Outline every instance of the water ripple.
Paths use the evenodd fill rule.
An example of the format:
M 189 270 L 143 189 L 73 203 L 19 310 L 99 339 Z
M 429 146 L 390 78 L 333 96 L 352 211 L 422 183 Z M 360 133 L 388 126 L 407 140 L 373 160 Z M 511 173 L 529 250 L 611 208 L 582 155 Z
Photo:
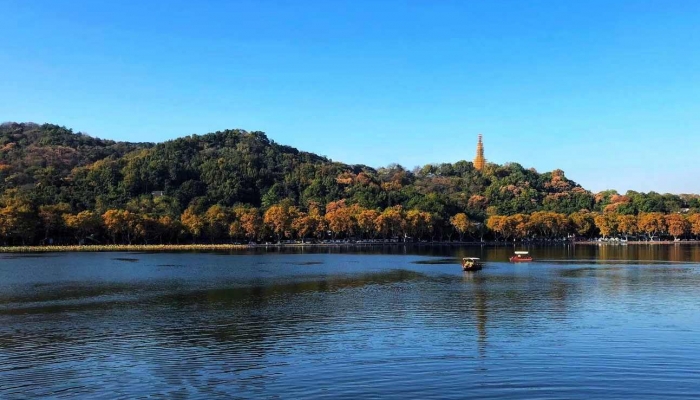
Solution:
M 8 398 L 248 398 L 421 398 L 425 399 L 492 398 L 696 398 L 700 395 L 699 374 L 699 275 L 686 265 L 573 263 L 567 264 L 542 263 L 520 266 L 491 262 L 478 274 L 464 274 L 443 255 L 434 262 L 412 255 L 292 255 L 248 256 L 140 254 L 138 260 L 114 264 L 113 256 L 54 256 L 32 274 L 14 275 L 8 263 L 0 267 L 0 276 L 9 278 L 0 287 L 0 398 Z M 18 259 L 5 262 L 43 262 L 37 259 Z

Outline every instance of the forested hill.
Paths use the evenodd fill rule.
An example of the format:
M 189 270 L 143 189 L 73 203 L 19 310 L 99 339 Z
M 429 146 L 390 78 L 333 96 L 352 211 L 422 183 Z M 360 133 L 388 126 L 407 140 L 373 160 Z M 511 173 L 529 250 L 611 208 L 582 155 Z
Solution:
M 415 208 L 433 213 L 450 214 L 465 211 L 474 219 L 483 219 L 490 205 L 496 213 L 503 214 L 548 210 L 568 213 L 594 207 L 594 196 L 564 176 L 562 171 L 540 174 L 516 164 L 489 165 L 483 173 L 475 170 L 471 162 L 462 161 L 454 164 L 428 165 L 410 172 L 397 164 L 376 170 L 366 166 L 354 166 L 333 162 L 326 158 L 275 143 L 263 133 L 229 130 L 202 135 L 194 135 L 154 145 L 149 143 L 127 143 L 98 139 L 54 125 L 5 123 L 0 126 L 0 183 L 2 191 L 17 188 L 36 205 L 68 203 L 74 210 L 124 208 L 130 200 L 159 190 L 176 201 L 177 212 L 181 212 L 191 204 L 203 209 L 214 204 L 230 206 L 240 203 L 266 208 L 287 198 L 304 209 L 311 201 L 324 205 L 332 201 L 346 199 L 347 203 L 382 209 L 399 204 L 408 209 Z
M 227 225 L 235 222 L 233 209 L 254 208 L 261 218 L 272 206 L 281 205 L 304 214 L 319 209 L 321 214 L 336 211 L 339 205 L 381 213 L 390 208 L 422 214 L 433 230 L 443 233 L 453 228 L 450 219 L 461 212 L 474 222 L 485 221 L 488 216 L 523 214 L 546 211 L 568 215 L 582 210 L 628 214 L 644 212 L 672 212 L 700 206 L 698 197 L 634 193 L 620 195 L 614 192 L 591 193 L 565 177 L 563 170 L 541 173 L 514 163 L 503 165 L 488 164 L 484 171 L 477 171 L 469 161 L 431 165 L 409 170 L 397 165 L 376 169 L 360 165 L 347 165 L 276 143 L 261 132 L 229 130 L 202 135 L 194 135 L 157 144 L 117 142 L 99 139 L 55 125 L 26 123 L 5 123 L 0 126 L 0 187 L 5 227 L 0 232 L 13 243 L 21 236 L 23 242 L 59 235 L 59 231 L 67 229 L 66 220 L 85 211 L 104 217 L 108 211 L 126 212 L 156 221 L 165 217 L 184 223 L 184 215 L 202 217 L 202 227 L 177 233 L 191 238 L 204 237 L 205 215 L 213 206 L 228 213 Z M 12 229 L 18 207 L 24 210 L 25 226 Z M 277 232 L 292 237 L 290 221 L 288 227 Z M 144 241 L 151 235 L 142 232 Z
M 29 188 L 37 184 L 48 185 L 59 184 L 58 180 L 67 176 L 74 167 L 84 166 L 109 157 L 121 157 L 135 149 L 152 147 L 152 144 L 136 144 L 97 139 L 81 133 L 75 133 L 69 129 L 55 125 L 49 124 L 40 125 L 32 123 L 2 123 L 0 127 L 0 169 L 3 178 L 0 182 L 3 188 L 20 187 L 25 186 Z

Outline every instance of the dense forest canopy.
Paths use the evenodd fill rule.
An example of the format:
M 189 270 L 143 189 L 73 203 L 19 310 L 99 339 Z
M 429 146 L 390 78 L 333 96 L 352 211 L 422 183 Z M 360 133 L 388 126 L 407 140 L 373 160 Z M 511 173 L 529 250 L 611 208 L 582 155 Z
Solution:
M 639 233 L 642 216 L 684 214 L 683 234 L 672 234 L 665 219 L 653 232 L 678 236 L 694 233 L 693 213 L 700 210 L 700 196 L 608 191 L 594 194 L 567 178 L 562 170 L 540 173 L 516 163 L 501 165 L 489 164 L 480 172 L 468 161 L 427 165 L 410 170 L 395 164 L 380 168 L 340 163 L 272 141 L 264 133 L 230 130 L 185 137 L 161 143 L 129 143 L 98 139 L 54 124 L 3 123 L 0 129 L 0 234 L 6 243 L 71 243 L 208 241 L 343 237 L 409 237 L 418 240 L 490 236 L 498 238 L 559 237 L 572 234 L 584 236 L 623 234 L 618 224 L 628 216 L 640 220 L 632 231 Z M 609 231 L 601 217 L 614 218 L 615 230 Z M 545 229 L 542 224 L 559 224 L 558 229 Z

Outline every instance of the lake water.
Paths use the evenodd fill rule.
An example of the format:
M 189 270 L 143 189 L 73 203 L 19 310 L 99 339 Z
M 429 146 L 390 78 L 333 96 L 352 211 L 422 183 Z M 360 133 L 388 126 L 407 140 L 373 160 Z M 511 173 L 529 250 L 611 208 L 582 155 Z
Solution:
M 205 398 L 356 399 L 360 398 L 481 399 L 700 398 L 700 247 L 688 245 L 666 246 L 557 246 L 530 249 L 537 262 L 515 266 L 504 261 L 514 248 L 395 248 L 362 252 L 343 249 L 264 251 L 229 254 L 199 253 L 95 253 L 27 255 L 0 255 L 0 398 Z M 479 256 L 487 261 L 484 271 L 463 273 L 457 261 L 462 256 Z

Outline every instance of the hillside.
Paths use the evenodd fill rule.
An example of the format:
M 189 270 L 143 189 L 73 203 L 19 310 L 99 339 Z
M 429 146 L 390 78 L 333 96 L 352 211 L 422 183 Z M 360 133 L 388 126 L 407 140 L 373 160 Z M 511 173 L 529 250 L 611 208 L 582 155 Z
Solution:
M 397 223 L 400 228 L 384 229 L 386 235 L 395 235 L 408 224 L 408 213 L 412 211 L 414 227 L 424 220 L 421 236 L 443 236 L 458 233 L 451 218 L 462 212 L 472 224 L 486 221 L 488 216 L 526 214 L 548 212 L 569 215 L 582 210 L 632 215 L 654 212 L 669 213 L 700 206 L 697 196 L 688 196 L 630 193 L 621 195 L 611 191 L 593 194 L 567 178 L 562 170 L 541 173 L 514 163 L 503 165 L 488 164 L 483 171 L 477 171 L 469 161 L 424 166 L 410 171 L 398 165 L 375 169 L 360 165 L 347 165 L 276 143 L 261 132 L 229 130 L 181 138 L 157 144 L 117 142 L 99 139 L 53 124 L 5 123 L 0 126 L 0 184 L 5 225 L 3 232 L 8 242 L 36 242 L 42 239 L 82 240 L 85 235 L 96 241 L 132 241 L 135 236 L 141 241 L 192 239 L 224 240 L 237 235 L 232 224 L 239 221 L 244 209 L 254 209 L 259 216 L 258 231 L 244 235 L 252 239 L 272 235 L 292 237 L 299 227 L 292 228 L 293 214 L 277 226 L 262 219 L 271 208 L 308 216 L 314 213 L 329 224 L 338 208 L 348 210 L 348 217 L 359 227 L 359 216 L 363 210 L 381 213 L 400 206 L 403 220 Z M 105 215 L 109 210 L 139 216 L 140 228 L 133 227 L 134 232 L 110 232 Z M 71 218 L 84 212 L 99 216 L 101 220 L 81 229 Z M 155 233 L 157 221 L 165 217 L 182 224 L 181 228 L 171 226 L 167 234 Z M 221 209 L 221 227 L 207 231 L 207 212 Z M 370 234 L 366 229 L 344 227 L 341 235 Z M 22 207 L 21 219 L 11 214 Z M 375 235 L 382 232 L 377 221 Z M 117 224 L 130 225 L 126 218 Z

